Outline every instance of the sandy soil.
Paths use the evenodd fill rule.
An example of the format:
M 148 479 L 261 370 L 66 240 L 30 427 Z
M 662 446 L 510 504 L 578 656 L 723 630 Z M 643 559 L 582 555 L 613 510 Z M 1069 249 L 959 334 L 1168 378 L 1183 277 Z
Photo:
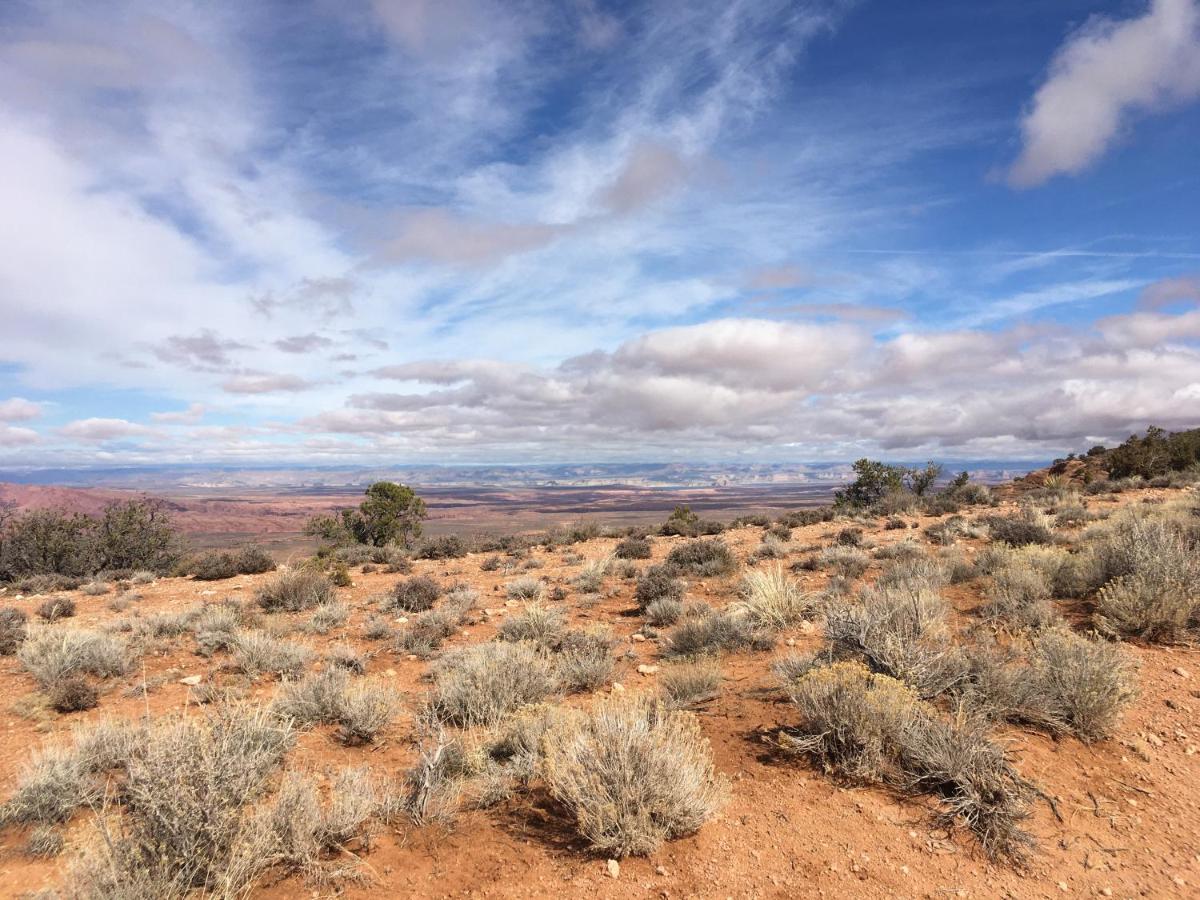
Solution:
M 968 832 L 940 830 L 932 821 L 931 807 L 880 790 L 840 786 L 809 765 L 773 756 L 763 737 L 794 717 L 769 672 L 770 661 L 789 646 L 817 646 L 820 630 L 808 625 L 783 634 L 776 653 L 744 653 L 724 658 L 724 692 L 698 714 L 720 769 L 731 781 L 731 799 L 719 816 L 691 837 L 669 843 L 651 858 L 624 860 L 617 878 L 581 844 L 560 808 L 536 792 L 488 810 L 464 812 L 453 827 L 381 829 L 364 855 L 365 881 L 318 888 L 294 876 L 260 881 L 254 894 L 275 899 L 343 892 L 349 897 L 795 897 L 1200 897 L 1200 659 L 1194 649 L 1125 645 L 1139 667 L 1140 694 L 1112 739 L 1091 745 L 1011 727 L 998 731 L 1019 769 L 1055 803 L 1037 801 L 1029 825 L 1039 845 L 1027 872 L 987 860 Z M 11 657 L 0 658 L 4 713 L 0 721 L 0 780 L 9 780 L 40 741 L 62 741 L 75 724 L 102 716 L 158 716 L 188 707 L 190 689 L 177 680 L 192 673 L 267 701 L 278 686 L 266 678 L 253 683 L 228 670 L 223 653 L 208 661 L 191 653 L 192 639 L 184 636 L 150 653 L 135 673 L 107 684 L 98 710 L 62 716 L 46 709 L 33 681 Z M 389 679 L 405 697 L 405 711 L 376 745 L 346 749 L 323 727 L 304 734 L 287 766 L 321 770 L 366 763 L 382 774 L 404 769 L 413 759 L 411 714 L 421 701 L 427 663 L 396 655 L 386 644 L 362 640 L 362 625 L 373 612 L 371 598 L 405 576 L 355 573 L 353 586 L 338 591 L 354 611 L 347 628 L 327 637 L 294 635 L 315 647 L 343 638 L 370 655 L 368 674 Z M 249 598 L 264 575 L 211 583 L 169 578 L 135 589 L 143 598 L 122 614 L 107 608 L 112 596 L 77 596 L 77 625 L 100 624 L 230 596 Z M 605 623 L 623 640 L 615 679 L 629 691 L 654 689 L 655 676 L 638 675 L 637 664 L 661 662 L 657 642 L 631 640 L 642 620 L 631 614 L 633 582 L 609 577 L 610 596 L 591 608 L 579 608 L 573 591 L 564 603 L 574 624 Z M 89 815 L 77 815 L 67 830 L 68 851 L 57 860 L 36 860 L 24 853 L 27 831 L 11 826 L 0 833 L 0 896 L 15 897 L 57 885 L 75 845 L 95 838 Z M 416 562 L 415 574 L 429 574 L 445 584 L 467 580 L 483 594 L 477 619 L 447 646 L 489 640 L 506 613 L 502 584 L 515 576 L 481 572 L 479 553 L 459 560 Z M 543 565 L 532 573 L 565 585 L 580 567 L 562 562 L 569 550 L 594 559 L 611 550 L 614 541 L 598 540 L 562 550 L 533 552 Z M 733 598 L 735 579 L 692 580 L 689 593 L 718 605 Z M 793 547 L 827 543 L 840 526 L 824 524 L 794 530 Z M 980 599 L 978 582 L 949 588 L 948 595 L 965 618 Z M 760 528 L 730 531 L 724 537 L 744 557 L 759 543 Z M 1089 501 L 1099 511 L 1165 492 L 1143 492 Z M 919 531 L 868 531 L 870 540 L 883 545 Z M 654 538 L 654 558 L 661 559 L 680 538 Z M 823 573 L 803 573 L 800 580 L 814 590 L 826 581 Z M 935 519 L 905 517 L 923 527 Z M 879 574 L 876 561 L 863 579 Z

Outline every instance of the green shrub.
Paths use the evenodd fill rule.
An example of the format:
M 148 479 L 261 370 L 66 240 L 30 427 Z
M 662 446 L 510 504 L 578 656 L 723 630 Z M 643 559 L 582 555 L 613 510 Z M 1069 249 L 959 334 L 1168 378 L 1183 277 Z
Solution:
M 15 654 L 21 643 L 25 640 L 27 631 L 27 614 L 22 610 L 11 606 L 7 607 L 0 607 L 0 655 L 7 656 Z
M 651 542 L 647 536 L 632 536 L 619 541 L 615 548 L 614 555 L 620 559 L 635 560 L 651 558 L 652 552 Z
M 707 577 L 731 574 L 737 568 L 737 560 L 730 548 L 720 539 L 696 539 L 672 548 L 668 555 L 666 565 L 678 573 L 700 577 Z
M 64 596 L 56 596 L 48 599 L 39 605 L 37 612 L 40 618 L 47 622 L 52 622 L 60 619 L 74 617 L 76 613 L 76 604 L 72 598 Z
M 662 600 L 679 602 L 684 594 L 684 584 L 674 576 L 673 571 L 668 565 L 649 566 L 638 579 L 635 590 L 635 599 L 640 610 L 647 610 L 654 602 Z
M 408 579 L 402 580 L 395 585 L 391 597 L 390 604 L 392 608 L 408 612 L 420 612 L 432 609 L 442 592 L 441 586 L 429 576 L 417 576 Z
M 440 560 L 465 557 L 469 551 L 467 544 L 459 535 L 446 535 L 428 539 L 422 544 L 416 555 L 420 559 Z

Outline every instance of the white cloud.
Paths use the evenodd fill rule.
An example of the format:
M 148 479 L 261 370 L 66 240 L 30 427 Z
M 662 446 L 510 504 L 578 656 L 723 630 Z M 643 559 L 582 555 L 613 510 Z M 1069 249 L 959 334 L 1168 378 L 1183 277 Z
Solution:
M 122 438 L 143 437 L 153 433 L 149 427 L 118 418 L 93 417 L 70 422 L 58 430 L 60 434 L 71 439 L 90 442 L 102 442 Z
M 14 397 L 0 402 L 0 422 L 22 421 L 34 419 L 42 416 L 42 405 L 18 397 Z
M 1054 56 L 1047 81 L 1038 89 L 1022 122 L 1023 148 L 1007 175 L 1014 187 L 1032 187 L 1060 174 L 1077 174 L 1102 156 L 1129 121 L 1131 113 L 1161 111 L 1200 98 L 1200 7 L 1195 0 L 1153 0 L 1144 16 L 1119 22 L 1096 16 L 1070 37 Z
M 283 391 L 288 392 L 304 391 L 312 387 L 312 383 L 298 376 L 285 374 L 268 374 L 264 375 L 238 375 L 224 381 L 221 386 L 225 392 L 237 394 L 263 394 Z

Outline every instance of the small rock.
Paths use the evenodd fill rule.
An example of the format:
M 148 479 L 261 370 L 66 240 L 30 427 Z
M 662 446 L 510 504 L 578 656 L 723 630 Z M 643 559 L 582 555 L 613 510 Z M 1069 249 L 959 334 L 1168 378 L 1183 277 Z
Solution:
M 631 635 L 631 640 L 634 642 L 645 642 L 647 639 L 645 635 L 640 633 L 635 633 Z
M 202 680 L 202 676 L 197 674 L 198 675 L 192 675 L 180 678 L 178 683 L 186 685 L 193 686 L 200 684 Z
M 668 874 L 668 870 L 664 866 L 660 865 L 656 867 L 656 872 L 659 876 L 666 877 Z
M 385 670 L 383 674 L 386 677 L 396 677 L 397 673 L 395 669 L 390 668 Z
M 614 682 L 611 686 L 611 691 L 615 693 L 623 693 L 625 689 L 624 685 L 618 682 Z
M 404 624 L 408 622 L 408 618 L 403 616 L 398 618 L 394 620 L 398 624 Z
M 1061 881 L 1057 885 L 1058 889 L 1063 892 L 1069 892 L 1070 889 L 1068 883 Z
M 1178 666 L 1173 669 L 1174 674 L 1180 677 L 1185 679 L 1190 678 L 1190 673 L 1185 667 Z
M 217 591 L 209 589 L 205 590 L 201 590 L 199 593 L 200 596 L 207 596 L 216 595 Z
M 410 661 L 416 661 L 420 658 L 415 654 L 410 654 L 406 657 Z
M 637 668 L 638 673 L 644 675 L 651 675 L 656 674 L 659 670 L 659 666 L 655 665 L 640 664 Z
M 614 859 L 607 859 L 606 866 L 607 875 L 612 878 L 615 879 L 619 878 L 620 872 L 620 865 L 618 861 Z

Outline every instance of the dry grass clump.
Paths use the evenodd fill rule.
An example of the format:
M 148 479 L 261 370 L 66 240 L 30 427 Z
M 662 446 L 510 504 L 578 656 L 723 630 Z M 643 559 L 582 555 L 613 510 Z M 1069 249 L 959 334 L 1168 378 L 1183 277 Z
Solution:
M 777 560 L 786 559 L 791 549 L 787 542 L 768 532 L 764 536 L 762 541 L 751 555 L 751 561 L 757 561 L 767 559 Z
M 697 615 L 687 616 L 668 634 L 663 650 L 668 657 L 689 657 L 747 649 L 766 650 L 774 646 L 774 632 L 757 624 L 748 616 L 731 611 L 720 611 L 709 608 L 702 608 Z
M 860 781 L 889 784 L 903 791 L 936 796 L 945 809 L 947 823 L 960 822 L 976 833 L 989 855 L 1020 859 L 1032 841 L 1019 825 L 1027 815 L 1028 786 L 979 726 L 966 720 L 948 724 L 932 713 L 909 687 L 888 676 L 874 673 L 858 662 L 841 662 L 826 666 L 815 666 L 785 685 L 800 714 L 801 724 L 780 734 L 780 747 L 812 757 L 829 772 Z
M 369 770 L 364 767 L 349 767 L 338 773 L 330 784 L 327 803 L 322 804 L 316 779 L 306 773 L 288 771 L 268 808 L 259 815 L 258 822 L 264 824 L 268 836 L 264 843 L 280 863 L 320 880 L 329 876 L 321 869 L 322 855 L 335 852 L 343 859 L 356 837 L 364 847 L 369 843 L 370 821 L 380 806 L 379 790 Z M 335 874 L 354 875 L 352 868 Z
M 115 635 L 86 629 L 43 626 L 30 632 L 27 638 L 16 652 L 21 665 L 45 688 L 70 675 L 87 674 L 102 678 L 123 674 L 127 671 L 129 663 L 126 642 Z
M 267 711 L 236 707 L 223 709 L 205 718 L 175 718 L 157 723 L 141 751 L 127 759 L 119 825 L 102 824 L 103 839 L 75 871 L 70 888 L 82 897 L 184 897 L 194 890 L 226 897 L 240 895 L 256 875 L 276 859 L 275 849 L 259 818 L 246 814 L 246 805 L 263 794 L 295 738 L 288 724 L 274 721 Z
M 604 580 L 609 573 L 613 563 L 613 559 L 610 555 L 599 559 L 588 561 L 572 581 L 573 588 L 583 593 L 596 593 L 602 588 Z
M 674 547 L 667 556 L 666 564 L 676 572 L 697 577 L 711 577 L 731 574 L 737 567 L 737 560 L 732 550 L 721 539 L 695 539 Z
M 832 603 L 827 612 L 826 633 L 836 655 L 861 655 L 874 670 L 905 682 L 926 698 L 942 693 L 962 679 L 965 674 L 960 652 L 953 644 L 947 623 L 948 605 L 939 592 L 917 582 L 864 590 L 858 603 Z
M 109 585 L 102 581 L 92 581 L 83 584 L 79 587 L 80 592 L 87 596 L 101 596 L 109 593 L 111 589 Z
M 395 586 L 391 595 L 389 604 L 390 608 L 412 613 L 423 612 L 432 608 L 442 593 L 442 587 L 429 576 L 417 576 L 399 581 Z
M 511 642 L 527 641 L 543 648 L 550 648 L 558 644 L 566 630 L 565 616 L 559 609 L 532 603 L 524 612 L 506 618 L 498 631 L 499 640 Z
M 426 659 L 437 651 L 445 640 L 454 635 L 478 600 L 478 593 L 468 587 L 456 587 L 446 594 L 440 607 L 419 613 L 402 626 L 396 637 L 396 649 Z
M 992 651 L 974 652 L 971 656 L 970 680 L 963 695 L 967 704 L 992 719 L 1029 724 L 1057 734 L 1073 734 L 1086 741 L 1102 740 L 1113 732 L 1122 712 L 1135 695 L 1135 682 L 1130 662 L 1118 646 L 1086 638 L 1061 628 L 1040 633 L 1034 640 L 1027 662 Z
M 1184 640 L 1200 626 L 1200 558 L 1193 538 L 1168 517 L 1131 513 L 1121 518 L 1095 545 L 1096 566 L 1107 578 L 1097 597 L 1096 625 L 1105 634 L 1138 637 L 1149 641 L 1172 642 Z
M 579 831 L 596 850 L 618 857 L 650 854 L 666 840 L 696 832 L 721 806 L 728 791 L 724 779 L 715 773 L 710 748 L 691 713 L 672 710 L 650 698 L 617 695 L 596 702 L 589 713 L 556 721 L 544 738 L 543 774 L 551 793 L 571 810 Z
M 651 558 L 652 552 L 651 540 L 645 536 L 634 535 L 623 539 L 618 542 L 614 550 L 614 555 L 619 559 L 632 560 L 647 559 Z
M 446 656 L 434 665 L 432 672 L 434 682 L 429 701 L 431 711 L 447 723 L 460 726 L 493 725 L 523 706 L 540 701 L 554 693 L 557 685 L 553 669 L 549 661 L 530 644 L 498 642 L 465 647 Z
M 27 632 L 27 616 L 24 611 L 14 607 L 1 607 L 0 612 L 0 656 L 9 656 L 15 654 L 18 648 L 25 639 Z
M 593 691 L 604 685 L 611 676 L 615 663 L 612 654 L 613 640 L 610 632 L 604 628 L 594 628 L 585 631 L 571 630 L 563 634 L 554 650 L 553 664 L 560 689 L 568 693 Z
M 330 579 L 320 572 L 305 568 L 285 570 L 261 586 L 256 592 L 255 599 L 259 606 L 269 612 L 296 612 L 310 609 L 332 601 L 335 597 L 335 588 Z
M 666 565 L 655 565 L 647 568 L 638 580 L 635 589 L 635 600 L 639 608 L 645 612 L 656 601 L 665 600 L 678 602 L 682 600 L 685 587 L 683 582 L 674 575 L 674 571 Z
M 683 611 L 683 604 L 681 600 L 668 597 L 661 597 L 650 602 L 645 608 L 645 619 L 649 625 L 657 627 L 664 627 L 676 624 Z
M 674 709 L 693 708 L 713 699 L 719 695 L 722 682 L 722 673 L 719 665 L 714 659 L 702 659 L 674 664 L 665 668 L 659 677 L 659 684 L 666 702 Z
M 737 607 L 756 625 L 765 628 L 778 630 L 794 625 L 810 614 L 813 608 L 813 599 L 803 592 L 798 584 L 786 574 L 781 565 L 776 565 L 770 568 L 748 571 L 743 579 L 739 590 L 743 599 Z
M 858 578 L 865 572 L 871 562 L 868 554 L 859 548 L 850 546 L 837 545 L 822 549 L 817 555 L 815 562 L 816 566 L 823 569 L 828 569 L 846 578 Z
M 350 616 L 350 608 L 344 603 L 335 600 L 321 604 L 315 608 L 306 626 L 309 631 L 317 634 L 324 635 L 346 624 Z
M 71 748 L 54 747 L 38 751 L 25 763 L 17 777 L 15 792 L 0 810 L 0 822 L 26 824 L 63 822 L 70 818 L 77 807 L 97 801 L 100 795 L 100 785 L 90 777 L 88 770 L 78 754 Z
M 31 830 L 26 846 L 26 852 L 32 856 L 46 858 L 51 858 L 57 856 L 62 852 L 65 842 L 59 831 L 49 826 L 39 826 Z
M 505 591 L 508 599 L 529 602 L 539 602 L 545 597 L 545 585 L 542 580 L 533 576 L 524 576 L 517 578 L 505 585 Z
M 253 677 L 268 673 L 281 677 L 298 678 L 311 661 L 315 654 L 308 646 L 272 636 L 262 631 L 254 630 L 236 634 L 233 638 L 231 649 L 234 663 L 239 670 Z
M 331 667 L 284 686 L 274 704 L 275 714 L 301 725 L 333 724 L 338 726 L 337 738 L 350 746 L 370 743 L 394 718 L 399 704 L 395 692 L 371 682 L 353 681 L 344 669 Z

